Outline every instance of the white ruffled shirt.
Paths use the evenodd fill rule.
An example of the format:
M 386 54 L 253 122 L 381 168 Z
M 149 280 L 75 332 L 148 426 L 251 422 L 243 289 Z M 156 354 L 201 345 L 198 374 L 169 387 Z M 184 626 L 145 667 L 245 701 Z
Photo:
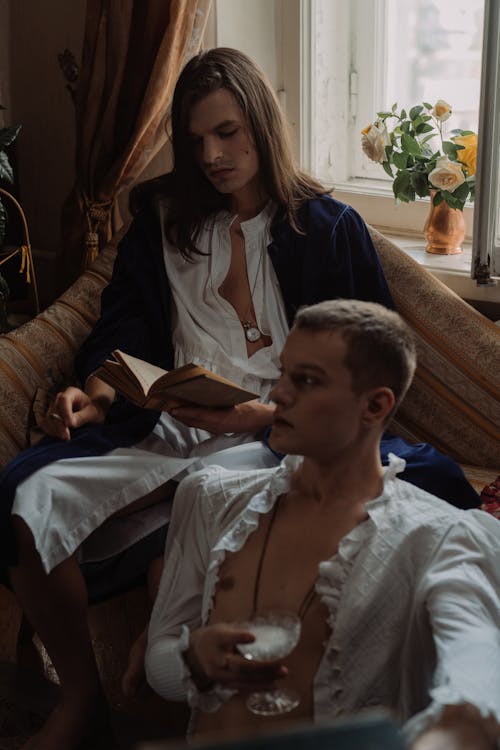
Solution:
M 406 462 L 392 455 L 385 471 L 383 494 L 366 504 L 368 518 L 343 538 L 335 555 L 319 565 L 316 590 L 328 609 L 331 632 L 314 681 L 314 719 L 319 721 L 353 713 L 366 707 L 383 706 L 393 710 L 410 742 L 437 719 L 443 706 L 471 702 L 486 716 L 492 713 L 500 722 L 500 527 L 497 520 L 480 511 L 463 511 L 396 477 Z M 251 472 L 240 472 L 211 467 L 188 477 L 179 485 L 170 526 L 163 573 L 150 624 L 146 665 L 147 679 L 155 691 L 168 700 L 188 700 L 192 709 L 215 711 L 233 692 L 216 685 L 211 691 L 198 692 L 181 655 L 188 645 L 190 631 L 206 623 L 211 612 L 220 566 L 227 552 L 241 550 L 251 532 L 258 526 L 260 515 L 270 512 L 278 496 L 288 491 L 290 478 L 302 459 L 290 456 L 277 468 Z

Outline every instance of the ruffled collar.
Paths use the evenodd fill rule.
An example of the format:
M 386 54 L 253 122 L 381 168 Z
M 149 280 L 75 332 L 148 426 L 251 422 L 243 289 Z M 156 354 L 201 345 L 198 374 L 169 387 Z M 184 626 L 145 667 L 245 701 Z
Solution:
M 286 456 L 272 475 L 269 482 L 264 489 L 252 496 L 248 503 L 236 519 L 215 545 L 211 553 L 207 572 L 202 609 L 202 621 L 206 623 L 212 609 L 216 587 L 219 579 L 218 572 L 227 552 L 237 552 L 243 547 L 249 535 L 258 527 L 260 515 L 269 513 L 278 497 L 288 491 L 292 476 L 303 460 L 301 456 Z M 393 492 L 393 480 L 405 467 L 405 461 L 391 453 L 388 457 L 389 465 L 384 467 L 383 486 L 382 494 L 365 504 L 368 519 L 354 527 L 339 543 L 338 551 L 330 560 L 320 564 L 320 572 L 317 589 L 319 594 L 322 566 L 335 563 L 338 558 L 342 568 L 353 559 L 372 529 L 372 524 L 377 525 L 387 503 Z

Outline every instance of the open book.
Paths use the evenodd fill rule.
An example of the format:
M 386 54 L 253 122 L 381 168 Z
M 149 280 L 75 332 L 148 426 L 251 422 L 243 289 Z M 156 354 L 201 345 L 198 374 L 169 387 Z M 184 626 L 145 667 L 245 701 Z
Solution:
M 110 385 L 134 403 L 142 407 L 163 410 L 168 410 L 176 406 L 189 404 L 210 407 L 229 407 L 253 399 L 258 398 L 258 394 L 252 393 L 198 365 L 190 363 L 176 369 L 168 371 L 118 350 L 113 350 L 113 359 L 108 359 L 94 374 Z

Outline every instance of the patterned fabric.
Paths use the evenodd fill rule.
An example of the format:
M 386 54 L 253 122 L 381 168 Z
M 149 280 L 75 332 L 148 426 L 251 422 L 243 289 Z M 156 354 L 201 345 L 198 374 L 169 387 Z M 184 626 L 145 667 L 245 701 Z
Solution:
M 369 230 L 378 252 L 397 309 L 416 334 L 419 363 L 414 381 L 390 429 L 411 442 L 430 442 L 438 449 L 461 463 L 497 468 L 500 464 L 500 374 L 499 358 L 500 344 L 500 329 L 479 313 L 422 267 L 374 229 Z
M 26 447 L 37 437 L 35 428 L 35 414 L 43 413 L 52 393 L 75 381 L 73 370 L 74 355 L 87 335 L 99 312 L 101 291 L 110 279 L 116 249 L 110 246 L 101 254 L 91 268 L 87 271 L 58 299 L 42 313 L 16 330 L 0 337 L 0 391 L 2 395 L 0 402 L 0 467 L 2 467 L 22 449 Z

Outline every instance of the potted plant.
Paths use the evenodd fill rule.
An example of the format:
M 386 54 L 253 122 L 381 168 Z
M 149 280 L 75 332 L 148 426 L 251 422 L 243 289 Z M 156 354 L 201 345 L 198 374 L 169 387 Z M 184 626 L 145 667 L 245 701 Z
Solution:
M 414 201 L 418 197 L 431 196 L 431 212 L 425 231 L 428 242 L 427 251 L 447 254 L 461 251 L 460 244 L 466 231 L 462 213 L 466 200 L 474 201 L 477 146 L 477 135 L 471 131 L 456 129 L 451 131 L 449 139 L 445 137 L 443 125 L 452 115 L 452 106 L 443 100 L 438 100 L 434 106 L 426 102 L 412 107 L 409 111 L 399 110 L 395 103 L 390 111 L 377 112 L 377 119 L 362 131 L 362 149 L 371 160 L 378 162 L 393 180 L 393 192 L 396 199 L 402 202 Z M 440 226 L 436 229 L 436 222 L 440 222 Z

